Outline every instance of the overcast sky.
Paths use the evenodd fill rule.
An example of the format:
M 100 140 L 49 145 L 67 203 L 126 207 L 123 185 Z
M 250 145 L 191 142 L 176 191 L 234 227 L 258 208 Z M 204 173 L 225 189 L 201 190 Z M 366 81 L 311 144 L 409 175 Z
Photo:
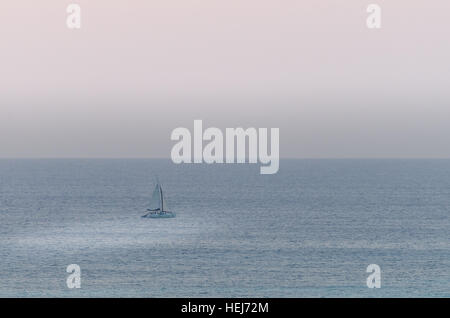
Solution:
M 169 157 L 174 142 L 170 141 L 170 132 L 179 125 L 192 129 L 194 119 L 203 119 L 204 126 L 229 127 L 280 127 L 280 156 L 285 157 L 450 157 L 450 61 L 450 2 L 446 0 L 371 1 L 351 0 L 342 1 L 334 0 L 165 0 L 153 1 L 77 0 L 82 9 L 82 30 L 69 30 L 66 26 L 66 7 L 72 1 L 52 0 L 0 1 L 0 157 Z M 382 29 L 369 31 L 366 26 L 366 6 L 374 2 L 382 6 Z

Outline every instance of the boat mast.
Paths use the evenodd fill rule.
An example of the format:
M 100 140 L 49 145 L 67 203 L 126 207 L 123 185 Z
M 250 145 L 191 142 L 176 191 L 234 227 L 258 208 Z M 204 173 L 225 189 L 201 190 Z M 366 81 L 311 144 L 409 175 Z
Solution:
M 160 213 L 164 212 L 163 211 L 163 198 L 162 189 L 161 185 L 159 185 L 160 195 Z

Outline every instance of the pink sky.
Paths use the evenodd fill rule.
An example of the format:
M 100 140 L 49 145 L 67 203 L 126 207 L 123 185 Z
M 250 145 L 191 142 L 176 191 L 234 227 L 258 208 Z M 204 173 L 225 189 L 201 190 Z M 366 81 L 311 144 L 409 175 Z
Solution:
M 44 2 L 17 0 L 0 2 L 0 157 L 168 157 L 172 144 L 169 137 L 171 130 L 179 126 L 191 127 L 194 119 L 204 119 L 204 125 L 222 127 L 280 127 L 281 156 L 298 157 L 450 157 L 447 139 L 450 134 L 449 56 L 450 2 L 442 0 L 420 1 L 362 1 L 358 0 L 290 1 L 244 0 L 78 1 L 82 9 L 82 30 L 67 30 L 65 9 L 71 1 L 49 0 Z M 374 2 L 382 6 L 382 30 L 366 29 L 366 6 Z

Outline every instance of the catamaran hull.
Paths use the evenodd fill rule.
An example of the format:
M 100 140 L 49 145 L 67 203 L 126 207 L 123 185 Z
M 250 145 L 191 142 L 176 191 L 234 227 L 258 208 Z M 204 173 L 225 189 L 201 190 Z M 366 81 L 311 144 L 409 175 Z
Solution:
M 166 212 L 164 213 L 150 213 L 143 216 L 141 217 L 144 218 L 173 218 L 177 215 L 175 213 L 171 212 Z

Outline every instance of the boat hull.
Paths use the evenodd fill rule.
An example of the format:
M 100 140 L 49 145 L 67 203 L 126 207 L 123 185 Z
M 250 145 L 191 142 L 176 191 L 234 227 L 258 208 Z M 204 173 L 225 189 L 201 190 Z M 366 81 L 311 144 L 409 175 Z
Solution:
M 172 212 L 166 211 L 168 212 L 158 213 L 149 213 L 141 217 L 144 218 L 173 218 L 177 215 L 173 212 Z

